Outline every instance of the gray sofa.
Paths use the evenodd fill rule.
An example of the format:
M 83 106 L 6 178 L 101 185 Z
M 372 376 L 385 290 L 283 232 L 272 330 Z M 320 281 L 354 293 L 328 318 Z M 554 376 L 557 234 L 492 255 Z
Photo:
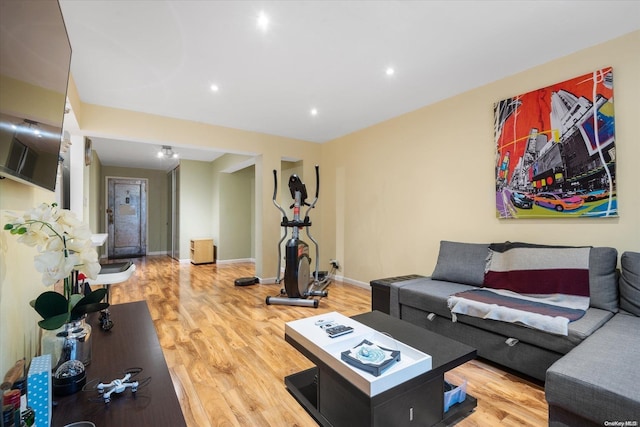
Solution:
M 620 300 L 620 310 L 614 316 L 586 340 L 555 363 L 546 371 L 545 395 L 549 406 L 549 424 L 553 426 L 604 426 L 635 426 L 640 425 L 640 372 L 637 365 L 640 358 L 640 253 L 626 252 L 621 255 L 621 273 L 619 282 Z
M 590 306 L 582 318 L 570 323 L 567 336 L 556 335 L 516 324 L 458 314 L 453 322 L 447 302 L 449 295 L 482 286 L 489 245 L 442 241 L 436 267 L 431 277 L 410 276 L 372 281 L 372 307 L 381 307 L 380 296 L 386 296 L 390 315 L 476 347 L 479 356 L 542 381 L 546 380 L 545 391 L 549 407 L 549 425 L 604 425 L 608 421 L 640 421 L 640 371 L 636 369 L 640 353 L 640 254 L 627 252 L 621 256 L 621 275 L 617 270 L 617 251 L 612 247 L 592 247 L 589 254 L 589 280 Z

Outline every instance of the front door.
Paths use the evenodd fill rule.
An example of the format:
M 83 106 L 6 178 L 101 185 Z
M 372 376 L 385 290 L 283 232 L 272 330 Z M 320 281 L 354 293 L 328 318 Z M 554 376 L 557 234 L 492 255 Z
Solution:
M 147 180 L 134 178 L 107 178 L 108 195 L 107 206 L 108 258 L 126 258 L 146 255 L 147 247 L 147 238 L 146 234 L 147 224 Z

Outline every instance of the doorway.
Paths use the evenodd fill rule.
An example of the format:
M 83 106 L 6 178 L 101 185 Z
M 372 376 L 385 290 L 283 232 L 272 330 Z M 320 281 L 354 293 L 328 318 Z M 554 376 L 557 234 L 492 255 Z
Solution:
M 137 178 L 117 178 L 107 177 L 107 203 L 106 218 L 108 237 L 108 258 L 123 258 L 143 256 L 147 254 L 147 179 Z

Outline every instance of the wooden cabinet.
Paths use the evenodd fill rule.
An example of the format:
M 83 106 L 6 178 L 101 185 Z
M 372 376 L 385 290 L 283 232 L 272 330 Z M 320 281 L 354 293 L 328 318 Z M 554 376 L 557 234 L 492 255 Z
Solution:
M 214 250 L 213 239 L 207 238 L 201 238 L 199 239 L 191 239 L 190 243 L 190 247 L 191 263 L 196 264 L 214 263 Z

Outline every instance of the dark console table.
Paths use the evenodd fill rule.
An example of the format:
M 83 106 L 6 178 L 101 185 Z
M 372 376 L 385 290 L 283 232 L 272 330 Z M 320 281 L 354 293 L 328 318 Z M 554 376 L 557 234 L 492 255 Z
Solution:
M 390 335 L 395 339 L 427 354 L 432 357 L 432 369 L 407 381 L 374 396 L 367 395 L 316 356 L 301 342 L 286 333 L 284 339 L 314 363 L 317 367 L 285 377 L 285 384 L 290 392 L 318 423 L 323 426 L 408 426 L 443 426 L 451 424 L 473 411 L 477 404 L 476 399 L 467 394 L 465 401 L 455 404 L 445 414 L 444 409 L 444 373 L 476 357 L 476 349 L 377 311 L 351 317 L 352 319 L 377 331 Z
M 87 381 L 106 382 L 124 377 L 123 371 L 132 368 L 144 369 L 135 379 L 152 378 L 148 384 L 138 390 L 134 396 L 129 389 L 120 395 L 113 394 L 109 404 L 98 401 L 99 396 L 95 390 L 81 391 L 68 396 L 53 398 L 57 403 L 52 412 L 52 427 L 59 427 L 78 421 L 92 421 L 97 427 L 134 425 L 141 426 L 167 426 L 178 427 L 186 425 L 148 307 L 145 301 L 114 305 L 110 307 L 111 317 L 115 325 L 112 330 L 106 332 L 101 330 L 96 313 L 90 317 L 92 328 L 92 360 L 87 369 Z

